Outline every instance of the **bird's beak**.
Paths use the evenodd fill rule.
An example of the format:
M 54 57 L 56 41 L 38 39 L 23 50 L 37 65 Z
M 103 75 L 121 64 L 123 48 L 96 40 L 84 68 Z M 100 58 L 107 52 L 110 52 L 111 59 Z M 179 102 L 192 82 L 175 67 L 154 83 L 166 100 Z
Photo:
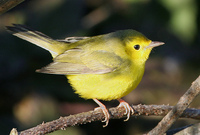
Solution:
M 164 42 L 154 41 L 152 41 L 149 45 L 145 47 L 146 49 L 151 48 L 152 48 L 165 44 Z

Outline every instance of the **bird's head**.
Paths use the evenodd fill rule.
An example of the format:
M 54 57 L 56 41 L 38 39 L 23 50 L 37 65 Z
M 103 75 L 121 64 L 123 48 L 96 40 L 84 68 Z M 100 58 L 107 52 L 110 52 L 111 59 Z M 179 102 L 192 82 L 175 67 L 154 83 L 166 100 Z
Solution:
M 124 33 L 126 33 L 124 37 L 125 49 L 127 53 L 131 58 L 133 60 L 137 62 L 145 62 L 147 60 L 152 49 L 153 48 L 164 44 L 164 42 L 152 41 L 147 38 L 142 34 L 141 33 L 134 30 L 128 30 Z

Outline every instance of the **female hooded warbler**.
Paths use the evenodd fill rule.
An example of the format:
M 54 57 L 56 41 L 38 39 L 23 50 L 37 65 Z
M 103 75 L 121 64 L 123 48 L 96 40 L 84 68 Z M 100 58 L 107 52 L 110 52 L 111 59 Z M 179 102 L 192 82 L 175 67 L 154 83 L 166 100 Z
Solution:
M 53 58 L 53 62 L 37 71 L 42 73 L 55 74 L 66 75 L 71 85 L 77 94 L 86 99 L 92 99 L 99 105 L 103 112 L 105 116 L 105 120 L 102 122 L 106 122 L 106 127 L 109 121 L 110 115 L 108 111 L 105 106 L 98 100 L 104 100 L 108 101 L 117 99 L 120 103 L 119 106 L 123 106 L 126 110 L 127 120 L 129 119 L 130 115 L 134 112 L 130 105 L 121 99 L 121 98 L 129 93 L 138 86 L 141 80 L 144 72 L 145 67 L 145 63 L 148 58 L 152 48 L 164 44 L 163 42 L 152 41 L 147 38 L 141 33 L 131 29 L 125 30 L 121 30 L 107 34 L 90 37 L 70 37 L 63 40 L 55 40 L 37 31 L 32 30 L 28 28 L 23 25 L 17 24 L 12 25 L 14 26 L 7 26 L 7 29 L 11 32 L 16 36 L 32 43 L 49 51 Z

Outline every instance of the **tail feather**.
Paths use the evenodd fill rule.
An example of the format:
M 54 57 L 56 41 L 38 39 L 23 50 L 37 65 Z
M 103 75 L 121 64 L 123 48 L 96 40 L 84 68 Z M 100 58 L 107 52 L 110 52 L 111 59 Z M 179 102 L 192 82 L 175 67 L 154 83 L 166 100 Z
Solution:
M 64 48 L 63 44 L 65 44 L 65 47 L 67 43 L 57 41 L 40 32 L 33 30 L 23 25 L 17 24 L 13 24 L 13 26 L 6 26 L 7 30 L 11 32 L 14 35 L 18 37 L 28 41 L 34 44 L 49 51 L 53 57 L 57 57 L 56 56 L 64 51 L 63 46 Z

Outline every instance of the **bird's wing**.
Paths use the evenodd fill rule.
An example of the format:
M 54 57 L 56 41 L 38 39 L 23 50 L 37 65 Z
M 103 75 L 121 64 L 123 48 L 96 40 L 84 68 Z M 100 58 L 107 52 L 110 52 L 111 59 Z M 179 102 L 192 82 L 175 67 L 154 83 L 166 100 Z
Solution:
M 41 69 L 37 70 L 37 72 L 47 73 L 52 74 L 62 74 L 66 75 L 81 74 L 102 74 L 111 72 L 117 70 L 123 62 L 124 60 L 119 56 L 118 56 L 114 53 L 101 50 L 99 50 L 91 52 L 87 52 L 81 49 L 71 49 L 58 56 L 53 60 L 55 61 L 51 63 L 45 67 Z

